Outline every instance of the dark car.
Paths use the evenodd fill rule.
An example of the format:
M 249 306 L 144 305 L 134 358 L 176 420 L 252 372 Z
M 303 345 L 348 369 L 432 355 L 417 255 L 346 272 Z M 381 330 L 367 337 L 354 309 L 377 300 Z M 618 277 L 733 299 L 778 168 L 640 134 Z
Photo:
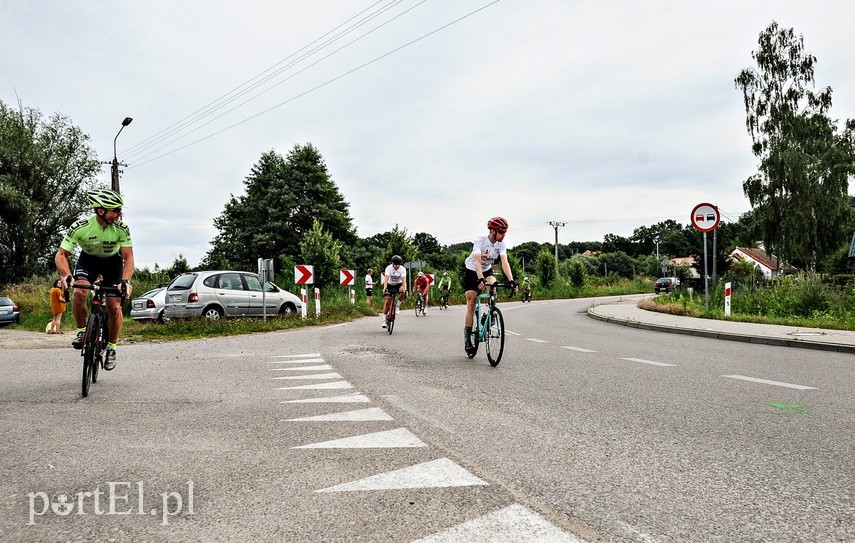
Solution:
M 680 287 L 680 280 L 676 277 L 664 277 L 657 279 L 657 280 L 654 286 L 654 291 L 656 294 L 665 293 L 669 293 L 679 289 Z
M 8 297 L 0 296 L 0 326 L 2 326 L 11 323 L 20 323 L 20 308 L 14 303 L 12 299 Z

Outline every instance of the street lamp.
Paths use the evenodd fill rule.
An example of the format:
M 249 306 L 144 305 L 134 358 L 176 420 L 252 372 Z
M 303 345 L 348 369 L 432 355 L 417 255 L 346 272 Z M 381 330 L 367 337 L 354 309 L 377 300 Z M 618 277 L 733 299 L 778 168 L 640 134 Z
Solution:
M 117 139 L 122 130 L 131 123 L 133 119 L 130 117 L 126 117 L 122 122 L 122 126 L 116 135 L 114 139 L 114 155 L 112 163 L 112 190 L 120 193 L 119 180 L 118 163 L 117 159 L 116 144 Z

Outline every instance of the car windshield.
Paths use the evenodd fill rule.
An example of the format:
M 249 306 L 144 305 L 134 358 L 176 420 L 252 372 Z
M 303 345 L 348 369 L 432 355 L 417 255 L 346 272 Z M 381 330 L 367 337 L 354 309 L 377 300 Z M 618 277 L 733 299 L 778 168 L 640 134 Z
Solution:
M 196 274 L 184 274 L 175 279 L 169 286 L 169 290 L 186 290 L 191 288 L 196 278 Z
M 153 297 L 157 294 L 162 290 L 162 288 L 158 288 L 149 291 L 142 295 L 141 298 L 149 298 Z

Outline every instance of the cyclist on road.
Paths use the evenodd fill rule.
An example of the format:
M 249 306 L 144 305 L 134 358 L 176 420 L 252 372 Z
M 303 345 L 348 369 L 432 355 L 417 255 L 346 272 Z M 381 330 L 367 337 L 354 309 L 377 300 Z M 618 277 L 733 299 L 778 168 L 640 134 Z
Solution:
M 121 221 L 123 200 L 117 192 L 109 189 L 96 189 L 86 193 L 95 215 L 77 221 L 70 226 L 55 255 L 55 266 L 69 287 L 73 280 L 80 284 L 91 285 L 101 274 L 104 285 L 120 287 L 125 297 L 129 298 L 132 291 L 131 281 L 134 271 L 134 255 L 129 227 Z M 122 309 L 120 293 L 107 293 L 107 307 L 110 323 L 104 369 L 113 370 L 116 363 L 116 346 L 122 325 Z M 74 289 L 72 303 L 72 312 L 78 332 L 71 345 L 76 349 L 82 349 L 87 317 L 86 303 L 89 292 L 85 289 Z M 68 259 L 78 245 L 81 251 L 72 276 Z
M 447 296 L 450 290 L 451 284 L 451 278 L 449 277 L 447 272 L 443 272 L 442 276 L 438 282 L 437 287 L 442 296 Z
M 416 279 L 413 285 L 414 290 L 418 293 L 422 293 L 424 306 L 423 311 L 425 315 L 428 307 L 429 284 L 428 277 L 420 270 Z
M 524 294 L 528 295 L 531 292 L 532 286 L 531 282 L 528 276 L 525 276 L 522 282 L 522 287 Z
M 465 319 L 465 349 L 468 355 L 475 349 L 471 341 L 474 315 L 478 294 L 489 284 L 495 283 L 496 279 L 493 275 L 494 260 L 499 259 L 506 278 L 513 287 L 513 291 L 517 292 L 517 286 L 514 281 L 507 254 L 507 248 L 504 242 L 504 238 L 508 228 L 508 222 L 503 217 L 493 217 L 487 223 L 488 235 L 475 237 L 472 252 L 465 260 L 465 270 L 464 287 L 467 304 Z
M 406 270 L 402 265 L 403 259 L 398 255 L 394 255 L 391 259 L 390 263 L 386 268 L 383 275 L 383 288 L 384 300 L 383 321 L 382 328 L 387 328 L 387 322 L 386 315 L 388 315 L 390 310 L 395 311 L 398 307 L 393 301 L 393 297 L 398 293 L 400 302 L 406 298 L 407 285 L 406 284 Z

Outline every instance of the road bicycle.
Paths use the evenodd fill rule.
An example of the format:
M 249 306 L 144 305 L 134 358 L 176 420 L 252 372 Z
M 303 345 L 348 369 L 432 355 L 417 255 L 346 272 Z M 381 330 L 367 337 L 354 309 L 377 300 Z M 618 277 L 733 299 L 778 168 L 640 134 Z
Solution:
M 522 297 L 522 301 L 523 303 L 527 302 L 531 302 L 532 296 L 530 287 L 529 287 L 524 290 Z
M 440 310 L 446 309 L 448 308 L 449 290 L 447 289 L 443 289 L 445 290 L 442 290 L 440 302 L 439 307 Z
M 473 328 L 471 340 L 474 348 L 466 353 L 471 360 L 477 354 L 479 343 L 484 343 L 488 361 L 494 367 L 500 363 L 503 352 L 505 339 L 505 329 L 502 313 L 496 305 L 497 288 L 513 288 L 514 284 L 506 284 L 495 283 L 487 286 L 486 290 L 479 294 L 477 298 L 475 312 L 475 324 Z
M 385 318 L 387 326 L 387 332 L 391 335 L 393 330 L 397 311 L 397 303 L 396 299 L 399 293 L 391 294 L 387 291 L 384 294 L 384 303 L 386 297 L 390 297 L 390 308 L 388 314 L 385 314 Z
M 415 306 L 415 314 L 417 318 L 420 315 L 426 315 L 425 300 L 425 296 L 423 292 L 419 291 L 417 293 L 417 298 Z
M 97 281 L 91 285 L 73 284 L 72 288 L 91 290 L 93 294 L 90 304 L 91 308 L 87 321 L 81 353 L 83 357 L 82 386 L 82 397 L 88 397 L 91 383 L 96 383 L 100 367 L 104 366 L 107 343 L 109 336 L 109 314 L 106 308 L 106 298 L 108 293 L 121 293 L 123 303 L 125 298 L 122 290 L 116 287 L 106 287 Z

